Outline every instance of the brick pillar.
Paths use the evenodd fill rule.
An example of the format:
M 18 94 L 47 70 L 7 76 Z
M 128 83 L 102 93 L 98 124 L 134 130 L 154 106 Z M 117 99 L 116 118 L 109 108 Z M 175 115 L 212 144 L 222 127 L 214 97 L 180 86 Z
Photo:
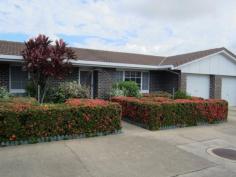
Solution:
M 105 98 L 103 99 L 109 98 L 109 94 L 111 90 L 113 82 L 113 75 L 114 69 L 108 69 L 102 68 L 104 69 L 98 70 L 98 98 Z
M 0 64 L 0 86 L 3 87 L 7 88 L 9 91 L 9 64 Z
M 214 98 L 219 99 L 221 98 L 221 93 L 222 81 L 222 77 L 217 75 L 211 75 L 210 78 L 210 98 Z
M 187 74 L 183 73 L 181 73 L 179 81 L 179 89 L 182 91 L 186 92 L 187 90 Z

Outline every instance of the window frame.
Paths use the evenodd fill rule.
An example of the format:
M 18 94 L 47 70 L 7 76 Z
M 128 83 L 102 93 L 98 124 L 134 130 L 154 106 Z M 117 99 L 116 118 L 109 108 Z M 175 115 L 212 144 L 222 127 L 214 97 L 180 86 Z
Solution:
M 123 72 L 123 76 L 122 80 L 125 81 L 125 72 L 133 72 L 131 71 L 136 72 L 140 72 L 141 74 L 141 78 L 140 89 L 140 93 L 149 93 L 150 87 L 150 71 L 142 70 L 125 70 L 117 69 L 115 70 L 120 72 L 121 70 Z M 143 90 L 142 88 L 143 84 L 143 73 L 148 73 L 148 89 L 147 90 Z
M 21 94 L 26 93 L 26 89 L 12 89 L 12 73 L 11 75 L 12 69 L 10 68 L 15 67 L 22 67 L 22 65 L 18 64 L 10 64 L 9 67 L 9 92 L 15 94 L 19 94 L 17 93 Z M 30 77 L 30 73 L 26 71 L 28 74 L 27 73 L 28 77 L 27 77 L 29 81 Z

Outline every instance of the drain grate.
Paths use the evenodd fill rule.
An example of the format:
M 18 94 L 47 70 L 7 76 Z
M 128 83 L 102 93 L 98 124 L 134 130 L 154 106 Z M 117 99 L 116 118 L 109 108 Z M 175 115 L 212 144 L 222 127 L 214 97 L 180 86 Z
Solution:
M 211 152 L 216 155 L 222 158 L 223 158 L 236 161 L 236 150 L 232 149 L 222 148 L 214 148 L 216 149 L 212 149 Z

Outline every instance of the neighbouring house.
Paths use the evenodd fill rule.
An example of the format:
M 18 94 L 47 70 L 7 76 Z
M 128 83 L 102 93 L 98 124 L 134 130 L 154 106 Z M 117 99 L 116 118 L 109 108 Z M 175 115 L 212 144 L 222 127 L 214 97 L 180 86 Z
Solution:
M 137 83 L 141 92 L 145 93 L 159 91 L 166 91 L 171 93 L 177 90 L 181 90 L 185 91 L 191 95 L 206 98 L 219 98 L 227 100 L 231 106 L 236 106 L 236 55 L 225 48 L 218 48 L 179 55 L 166 57 L 116 52 L 77 48 L 73 48 L 79 60 L 73 61 L 73 72 L 63 80 L 70 81 L 75 81 L 90 88 L 91 92 L 91 97 L 95 97 L 104 98 L 108 96 L 113 83 L 125 80 L 131 80 Z M 24 93 L 27 82 L 29 78 L 29 74 L 21 69 L 22 59 L 21 52 L 24 47 L 24 43 L 5 41 L 0 41 L 0 85 L 8 88 L 11 93 L 18 94 Z M 54 81 L 57 83 L 62 81 Z

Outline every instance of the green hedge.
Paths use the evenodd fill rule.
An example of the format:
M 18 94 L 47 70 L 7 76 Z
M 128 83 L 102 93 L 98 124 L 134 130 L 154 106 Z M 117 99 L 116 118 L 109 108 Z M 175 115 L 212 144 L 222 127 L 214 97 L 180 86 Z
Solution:
M 92 136 L 96 135 L 100 133 L 112 133 L 116 132 L 121 129 L 121 109 L 120 105 L 112 103 L 102 106 L 70 106 L 65 104 L 57 105 L 33 105 L 29 103 L 20 103 L 2 102 L 0 105 L 0 142 L 13 141 L 19 141 L 24 140 L 37 141 L 38 138 L 53 137 L 58 136 L 79 135 L 83 134 L 88 136 Z
M 145 98 L 140 99 L 128 97 L 116 97 L 111 100 L 117 102 L 122 105 L 122 117 L 132 122 L 140 125 L 145 128 L 152 130 L 156 130 L 161 129 L 178 127 L 193 126 L 200 124 L 211 123 L 215 123 L 227 120 L 228 105 L 226 101 L 220 100 L 176 100 L 152 98 L 149 99 Z

